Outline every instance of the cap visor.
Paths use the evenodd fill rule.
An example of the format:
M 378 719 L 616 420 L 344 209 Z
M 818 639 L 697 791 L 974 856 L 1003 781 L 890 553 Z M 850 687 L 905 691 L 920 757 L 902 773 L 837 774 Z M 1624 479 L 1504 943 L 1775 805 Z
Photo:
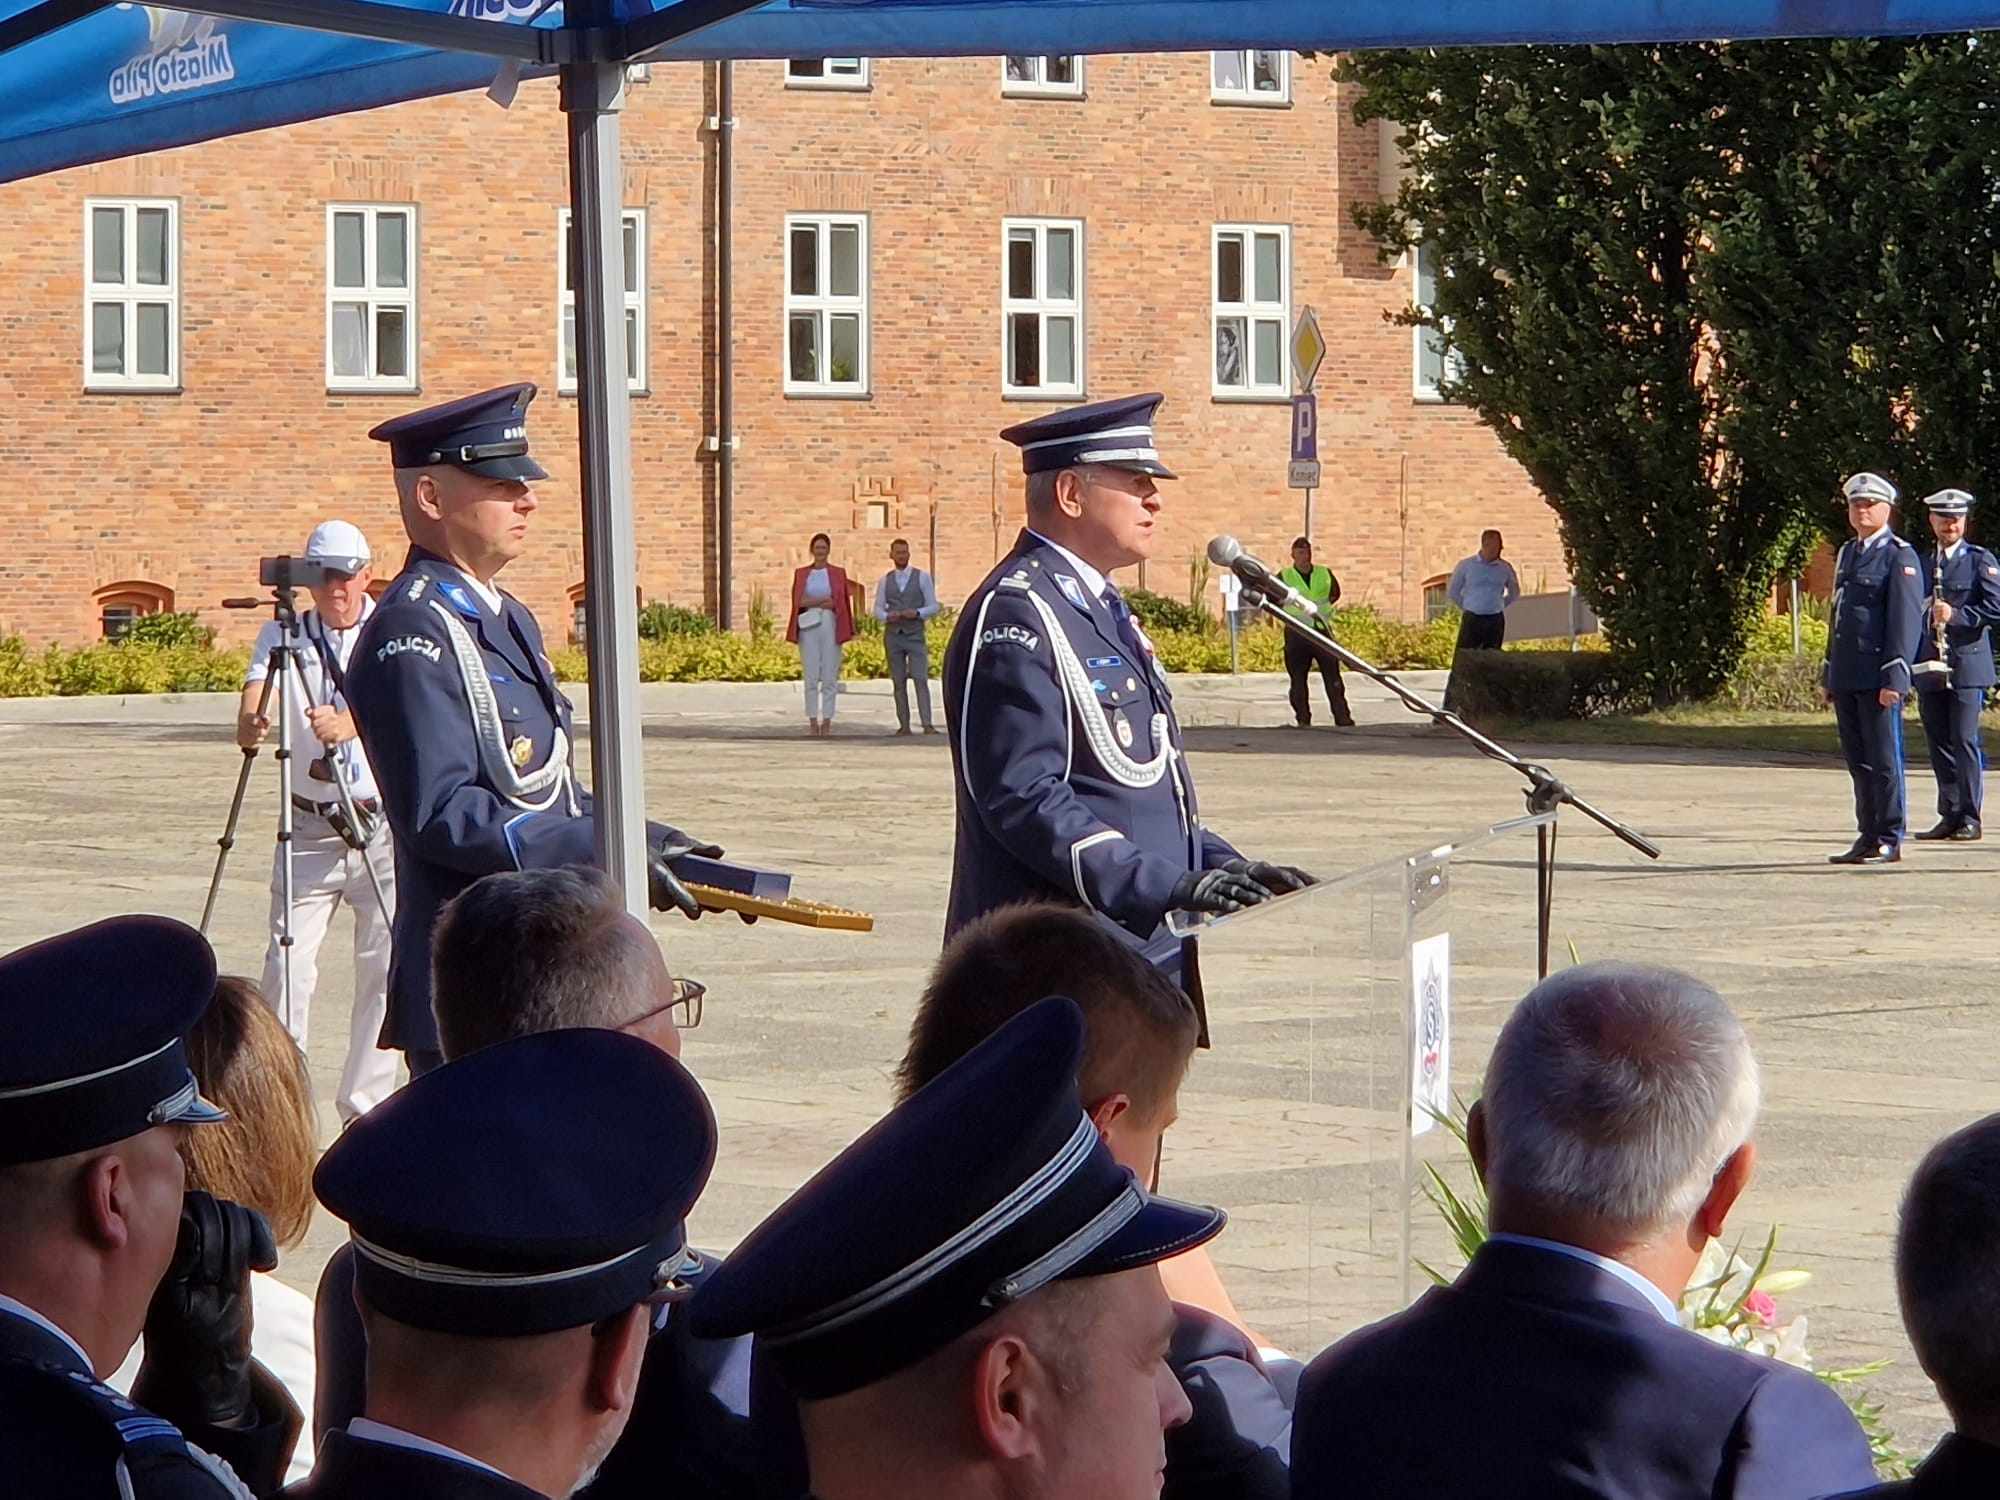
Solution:
M 462 466 L 470 472 L 493 479 L 530 480 L 546 480 L 550 476 L 529 454 L 510 457 L 487 459 Z
M 1157 460 L 1138 459 L 1105 463 L 1104 467 L 1115 468 L 1144 473 L 1157 478 L 1166 479 L 1176 479 L 1180 477 L 1163 463 Z
M 1194 1248 L 1215 1237 L 1227 1223 L 1227 1213 L 1219 1208 L 1195 1205 L 1155 1196 L 1111 1239 L 1066 1274 L 1072 1276 L 1104 1274 L 1149 1265 Z
M 223 1123 L 231 1118 L 227 1112 L 196 1092 L 186 1106 L 161 1123 L 204 1124 Z

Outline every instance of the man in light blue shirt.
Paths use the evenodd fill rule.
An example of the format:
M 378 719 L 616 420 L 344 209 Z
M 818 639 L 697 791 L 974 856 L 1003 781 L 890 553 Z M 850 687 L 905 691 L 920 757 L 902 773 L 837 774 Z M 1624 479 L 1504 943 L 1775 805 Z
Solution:
M 884 625 L 886 653 L 892 681 L 899 726 L 897 736 L 911 735 L 908 684 L 915 681 L 924 734 L 934 734 L 925 624 L 941 611 L 930 574 L 912 566 L 909 542 L 899 537 L 890 546 L 892 569 L 877 582 L 873 613 Z
M 1447 588 L 1448 600 L 1461 611 L 1460 627 L 1455 649 L 1452 675 L 1446 686 L 1445 708 L 1454 707 L 1458 654 L 1470 649 L 1499 649 L 1504 641 L 1504 610 L 1522 596 L 1514 566 L 1502 559 L 1503 538 L 1497 528 L 1483 531 L 1478 553 L 1460 561 L 1453 570 Z

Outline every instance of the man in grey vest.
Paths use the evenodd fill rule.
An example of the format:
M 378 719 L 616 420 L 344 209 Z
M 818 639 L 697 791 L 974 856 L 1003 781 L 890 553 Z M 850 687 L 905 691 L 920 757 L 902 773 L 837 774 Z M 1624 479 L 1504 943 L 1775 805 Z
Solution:
M 899 736 L 911 735 L 908 683 L 915 681 L 924 734 L 935 734 L 930 693 L 925 625 L 940 609 L 930 574 L 911 565 L 910 546 L 902 537 L 891 543 L 892 569 L 878 581 L 873 613 L 884 624 L 887 658 L 895 696 Z

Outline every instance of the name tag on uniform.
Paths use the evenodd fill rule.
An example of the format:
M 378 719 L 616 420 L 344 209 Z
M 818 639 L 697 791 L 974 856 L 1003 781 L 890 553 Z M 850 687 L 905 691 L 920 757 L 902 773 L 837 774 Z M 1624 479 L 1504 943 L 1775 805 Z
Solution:
M 1086 665 L 1089 669 L 1114 668 L 1122 665 L 1122 658 L 1115 656 L 1108 656 L 1087 658 Z

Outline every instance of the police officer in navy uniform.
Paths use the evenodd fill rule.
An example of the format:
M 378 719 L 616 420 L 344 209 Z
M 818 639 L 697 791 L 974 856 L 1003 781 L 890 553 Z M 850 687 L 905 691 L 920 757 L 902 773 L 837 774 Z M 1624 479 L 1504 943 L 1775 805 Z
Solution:
M 1854 538 L 1842 546 L 1836 564 L 1833 620 L 1822 678 L 1822 694 L 1835 709 L 1842 749 L 1853 781 L 1858 835 L 1850 849 L 1828 858 L 1834 864 L 1876 864 L 1900 861 L 1905 819 L 1901 702 L 1911 689 L 1911 667 L 1920 646 L 1924 613 L 1920 559 L 1912 546 L 1889 530 L 1890 510 L 1899 495 L 1894 485 L 1873 471 L 1852 474 L 1843 487 Z
M 492 581 L 522 551 L 537 502 L 528 483 L 548 476 L 529 453 L 525 416 L 537 388 L 524 382 L 391 419 L 369 434 L 389 445 L 404 526 L 412 544 L 403 570 L 385 592 L 354 653 L 346 688 L 395 838 L 398 896 L 383 1046 L 404 1050 L 414 1075 L 441 1062 L 430 1004 L 429 935 L 442 903 L 485 873 L 596 862 L 590 795 L 575 783 L 571 741 L 571 705 L 558 687 L 533 613 Z M 648 823 L 652 906 L 699 916 L 699 905 L 672 873 L 672 863 L 691 853 L 715 857 L 723 852 L 663 824 Z
M 0 958 L 0 1493 L 38 1500 L 222 1500 L 278 1492 L 302 1419 L 278 1382 L 250 1359 L 250 1271 L 277 1263 L 270 1230 L 254 1211 L 185 1189 L 181 1147 L 188 1131 L 228 1118 L 199 1094 L 184 1042 L 214 996 L 217 970 L 209 943 L 191 928 L 163 917 L 121 917 L 46 940 Z M 122 1364 L 143 1331 L 146 1351 L 129 1400 L 98 1379 Z
M 1944 489 L 1925 498 L 1937 548 L 1922 555 L 1926 619 L 1915 673 L 1919 709 L 1938 786 L 1938 824 L 1913 836 L 1920 840 L 1976 841 L 1981 837 L 1982 767 L 1979 718 L 1986 692 L 1997 680 L 1989 630 L 2000 618 L 2000 560 L 1991 552 L 1965 540 L 1967 519 L 1975 498 L 1961 489 Z M 1939 660 L 1936 636 L 1943 629 L 1950 676 L 1922 671 L 1922 664 Z M 1942 574 L 1942 598 L 1936 592 Z
M 287 1493 L 305 1500 L 375 1500 L 405 1496 L 442 1500 L 563 1500 L 590 1480 L 630 1419 L 649 1336 L 660 1313 L 691 1294 L 685 1218 L 709 1177 L 717 1147 L 713 1114 L 693 1078 L 652 1040 L 599 1028 L 566 1028 L 490 1045 L 429 1073 L 350 1126 L 324 1156 L 313 1179 L 320 1203 L 350 1226 L 356 1303 L 367 1331 L 368 1381 L 363 1413 L 325 1436 L 311 1476 Z
M 1102 916 L 1180 980 L 1206 1022 L 1194 944 L 1168 931 L 1168 912 L 1224 915 L 1303 887 L 1312 877 L 1292 867 L 1248 859 L 1202 824 L 1169 688 L 1152 649 L 1108 574 L 1152 554 L 1161 499 L 1156 480 L 1175 478 L 1154 447 L 1153 418 L 1164 397 L 1152 394 L 1069 408 L 1007 428 L 1000 436 L 1021 447 L 1027 478 L 1027 524 L 1010 552 L 970 595 L 945 655 L 944 682 L 956 776 L 956 851 L 945 938 L 987 911 L 1028 898 L 1080 904 Z

